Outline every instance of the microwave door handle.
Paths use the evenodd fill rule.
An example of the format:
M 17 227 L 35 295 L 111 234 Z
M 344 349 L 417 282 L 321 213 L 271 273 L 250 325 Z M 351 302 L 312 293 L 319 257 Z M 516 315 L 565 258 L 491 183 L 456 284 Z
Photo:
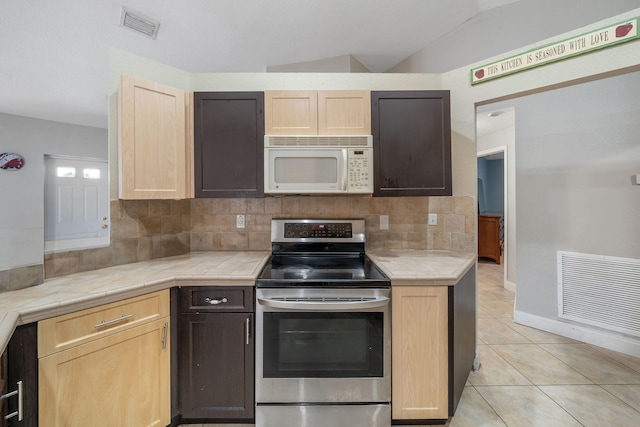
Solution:
M 363 301 L 338 301 L 332 300 L 327 302 L 315 301 L 295 301 L 277 300 L 257 297 L 257 299 L 260 304 L 267 307 L 292 310 L 305 311 L 353 310 L 357 310 L 384 307 L 388 305 L 390 300 L 388 297 L 382 297 L 371 300 Z
M 343 166 L 342 164 L 341 191 L 343 192 L 347 192 L 348 190 L 347 185 L 348 187 L 348 175 L 349 171 L 348 164 L 348 150 L 343 148 L 342 153 L 342 160 Z

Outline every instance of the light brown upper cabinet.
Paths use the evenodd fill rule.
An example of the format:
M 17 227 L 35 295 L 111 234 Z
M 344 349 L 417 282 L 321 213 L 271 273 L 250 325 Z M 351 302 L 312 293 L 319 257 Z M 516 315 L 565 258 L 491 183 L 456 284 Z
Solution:
M 124 199 L 181 199 L 193 197 L 193 182 L 192 178 L 193 146 L 189 123 L 191 123 L 190 94 L 182 90 L 123 74 L 119 94 L 119 142 L 118 146 L 119 170 L 119 198 Z
M 356 90 L 340 90 L 336 91 L 265 91 L 265 135 L 371 135 L 371 112 L 370 91 Z

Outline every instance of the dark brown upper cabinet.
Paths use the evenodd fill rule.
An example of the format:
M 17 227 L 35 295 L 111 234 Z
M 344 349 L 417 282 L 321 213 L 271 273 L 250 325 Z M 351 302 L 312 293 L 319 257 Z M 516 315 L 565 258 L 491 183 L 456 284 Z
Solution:
M 375 91 L 371 93 L 372 111 L 372 127 L 374 150 L 374 196 L 452 196 L 450 104 L 449 91 Z
M 195 198 L 253 198 L 264 197 L 263 173 L 264 137 L 264 96 L 262 92 L 195 92 L 194 97 L 194 158 Z

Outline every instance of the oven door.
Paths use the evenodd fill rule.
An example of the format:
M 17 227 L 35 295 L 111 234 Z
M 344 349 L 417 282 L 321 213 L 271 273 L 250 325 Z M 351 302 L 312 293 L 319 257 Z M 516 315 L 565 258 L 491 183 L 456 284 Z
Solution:
M 256 402 L 261 403 L 389 403 L 391 394 L 390 373 L 390 289 L 348 289 L 286 288 L 282 289 L 257 289 L 256 322 L 257 329 L 256 344 Z

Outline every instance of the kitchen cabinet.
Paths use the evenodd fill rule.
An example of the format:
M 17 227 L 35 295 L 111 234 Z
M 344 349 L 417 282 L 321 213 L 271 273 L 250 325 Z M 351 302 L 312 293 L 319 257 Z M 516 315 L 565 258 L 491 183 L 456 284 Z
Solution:
M 498 213 L 484 213 L 478 215 L 478 257 L 490 258 L 494 260 L 496 264 L 500 264 L 502 251 L 502 240 L 501 236 L 502 226 L 502 214 Z
M 452 196 L 450 104 L 449 91 L 373 91 L 371 95 L 371 116 L 374 151 L 374 196 Z
M 371 135 L 370 92 L 362 90 L 339 90 L 337 91 L 265 91 L 265 134 L 270 135 Z
M 38 323 L 39 383 L 39 417 L 41 425 L 52 426 L 113 426 L 117 425 L 164 426 L 170 424 L 170 364 L 169 291 L 166 290 L 45 320 Z
M 7 356 L 4 350 L 0 355 L 0 425 L 5 425 L 6 423 L 5 418 L 8 412 L 7 407 L 5 400 L 7 400 L 11 397 L 7 395 L 8 391 L 8 375 Z
M 20 389 L 19 393 L 2 400 L 2 420 L 9 414 L 16 414 L 5 421 L 7 427 L 38 427 L 38 370 L 37 347 L 37 323 L 32 323 L 26 325 L 18 326 L 14 332 L 7 346 L 1 369 L 0 382 L 5 379 L 5 385 L 1 387 L 3 395 Z M 18 401 L 22 400 L 22 412 L 18 414 Z
M 392 284 L 392 417 L 394 422 L 403 423 L 442 421 L 454 415 L 475 358 L 476 328 L 475 268 L 472 267 L 455 286 L 406 286 Z
M 448 419 L 448 291 L 446 286 L 392 286 L 392 416 L 393 420 L 418 419 Z
M 241 422 L 252 423 L 254 418 L 254 288 L 250 287 L 201 286 L 181 288 L 180 349 L 179 371 L 180 381 L 180 410 L 183 421 L 194 422 Z
M 195 92 L 194 97 L 194 152 L 195 196 L 199 198 L 204 197 L 222 197 L 247 198 L 264 196 L 264 161 L 264 94 L 260 92 Z
M 118 143 L 119 198 L 124 199 L 181 199 L 193 197 L 192 162 L 193 148 L 190 125 L 191 121 L 190 95 L 182 90 L 128 75 L 122 74 L 119 94 Z

